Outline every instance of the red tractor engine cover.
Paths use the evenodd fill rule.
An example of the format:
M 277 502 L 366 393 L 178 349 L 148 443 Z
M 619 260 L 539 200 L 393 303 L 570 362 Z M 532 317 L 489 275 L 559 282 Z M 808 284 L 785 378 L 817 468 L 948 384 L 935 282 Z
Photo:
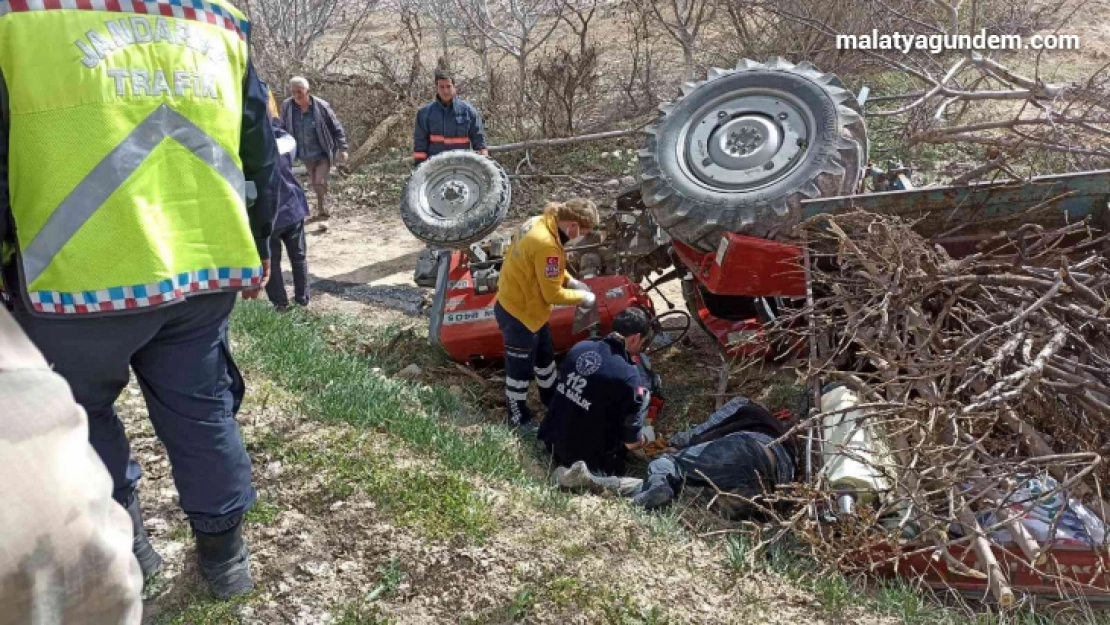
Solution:
M 442 318 L 438 333 L 438 342 L 453 360 L 461 363 L 480 364 L 501 362 L 504 357 L 504 343 L 494 315 L 495 293 L 476 294 L 468 257 L 460 251 L 452 251 Z M 596 294 L 600 316 L 599 327 L 574 335 L 573 330 L 575 306 L 555 307 L 549 322 L 556 354 L 564 353 L 577 343 L 593 336 L 604 336 L 611 331 L 614 317 L 626 308 L 637 306 L 645 309 L 653 317 L 655 313 L 651 299 L 640 286 L 624 275 L 589 278 L 581 280 Z
M 716 253 L 699 252 L 677 241 L 673 243 L 677 256 L 701 284 L 714 294 L 758 297 L 777 296 L 806 297 L 806 289 L 801 250 L 795 246 L 783 243 L 729 233 L 723 237 Z

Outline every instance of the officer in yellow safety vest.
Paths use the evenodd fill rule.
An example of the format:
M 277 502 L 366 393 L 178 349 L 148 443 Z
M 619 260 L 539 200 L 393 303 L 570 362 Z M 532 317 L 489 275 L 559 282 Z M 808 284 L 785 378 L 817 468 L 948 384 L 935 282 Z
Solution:
M 239 10 L 222 0 L 0 0 L 0 266 L 16 320 L 66 382 L 89 416 L 89 440 L 113 478 L 113 496 L 132 516 L 134 552 L 146 578 L 158 570 L 162 562 L 145 535 L 136 488 L 141 473 L 113 405 L 134 371 L 155 430 L 167 450 L 181 506 L 192 524 L 201 572 L 215 597 L 224 599 L 250 591 L 253 586 L 241 521 L 255 500 L 250 463 L 235 418 L 246 387 L 231 357 L 226 328 L 239 291 L 247 299 L 257 298 L 269 275 L 269 242 L 275 210 L 272 189 L 277 153 L 267 110 L 268 94 L 248 59 L 249 22 Z

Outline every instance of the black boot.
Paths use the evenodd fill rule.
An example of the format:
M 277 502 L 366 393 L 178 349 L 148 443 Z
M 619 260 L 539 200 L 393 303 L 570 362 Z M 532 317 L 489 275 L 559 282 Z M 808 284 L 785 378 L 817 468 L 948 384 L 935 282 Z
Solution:
M 250 592 L 255 587 L 250 572 L 249 553 L 242 535 L 242 521 L 233 528 L 218 534 L 209 534 L 194 530 L 199 561 L 200 572 L 206 581 L 213 596 L 220 600 L 227 600 Z
M 161 557 L 154 549 L 149 540 L 144 527 L 139 496 L 135 493 L 126 509 L 131 518 L 133 529 L 133 552 L 140 565 L 144 580 L 148 579 L 160 570 L 163 562 Z

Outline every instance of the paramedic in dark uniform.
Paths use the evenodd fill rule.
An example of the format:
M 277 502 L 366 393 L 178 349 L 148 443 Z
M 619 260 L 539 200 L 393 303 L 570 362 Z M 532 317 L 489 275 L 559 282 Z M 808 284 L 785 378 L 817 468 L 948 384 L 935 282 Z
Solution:
M 603 339 L 583 341 L 571 349 L 560 368 L 556 391 L 538 435 L 552 453 L 558 466 L 569 467 L 582 460 L 592 472 L 608 475 L 621 475 L 624 471 L 625 450 L 636 450 L 643 445 L 642 434 L 650 401 L 649 387 L 634 359 L 651 339 L 651 322 L 645 311 L 639 308 L 628 308 L 617 315 L 613 323 L 613 332 Z

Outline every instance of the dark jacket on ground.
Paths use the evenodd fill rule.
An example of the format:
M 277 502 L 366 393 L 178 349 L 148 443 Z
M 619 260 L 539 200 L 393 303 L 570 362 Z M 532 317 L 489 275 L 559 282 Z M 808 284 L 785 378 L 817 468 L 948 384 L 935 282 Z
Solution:
M 304 220 L 307 216 L 309 210 L 306 196 L 293 171 L 294 160 L 296 155 L 296 143 L 292 136 L 281 127 L 279 122 L 275 119 L 274 131 L 280 157 L 279 166 L 280 181 L 275 186 L 277 210 L 277 216 L 274 223 L 274 230 L 277 231 Z
M 435 155 L 449 150 L 466 149 L 477 151 L 487 149 L 486 137 L 482 117 L 476 108 L 469 103 L 455 96 L 450 105 L 445 105 L 438 98 L 426 105 L 417 113 L 414 132 L 414 146 L 413 159 L 417 164 Z
M 633 363 L 620 338 L 611 336 L 601 340 L 583 341 L 571 349 L 560 367 L 556 393 L 538 433 L 539 438 L 547 444 L 559 465 L 568 467 L 577 461 L 584 461 L 591 471 L 611 475 L 621 474 L 624 470 L 625 443 L 637 443 L 650 400 L 650 394 L 637 366 Z
M 334 164 L 337 159 L 337 154 L 349 150 L 348 141 L 344 128 L 328 102 L 315 96 L 310 96 L 310 105 L 317 121 L 316 128 L 319 141 L 329 156 L 329 160 Z M 292 98 L 288 98 L 281 105 L 281 117 L 284 128 L 292 135 L 296 136 L 296 122 L 300 119 L 301 112 L 299 107 Z
M 705 422 L 694 428 L 674 435 L 668 442 L 670 446 L 680 449 L 692 447 L 708 442 L 720 439 L 737 432 L 753 432 L 762 434 L 776 440 L 784 435 L 789 429 L 785 423 L 777 418 L 764 407 L 744 397 L 735 397 L 717 411 Z M 798 453 L 793 437 L 787 437 L 781 445 L 795 463 L 797 461 Z

